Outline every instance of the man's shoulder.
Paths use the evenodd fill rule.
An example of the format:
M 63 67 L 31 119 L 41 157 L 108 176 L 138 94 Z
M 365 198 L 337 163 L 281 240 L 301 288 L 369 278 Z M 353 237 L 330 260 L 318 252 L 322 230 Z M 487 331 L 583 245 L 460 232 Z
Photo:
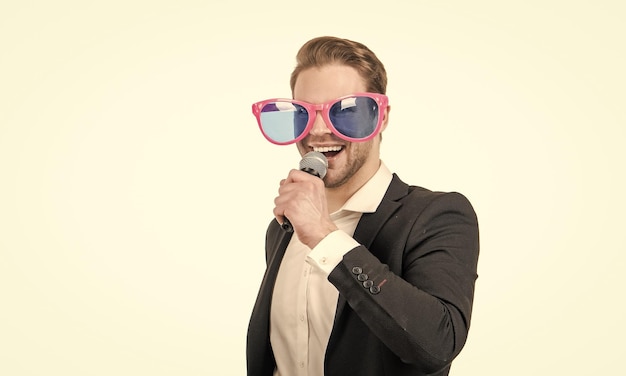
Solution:
M 399 176 L 394 173 L 388 191 L 388 198 L 392 200 L 400 202 L 405 205 L 416 206 L 421 206 L 425 207 L 434 204 L 445 207 L 462 207 L 471 208 L 471 204 L 468 198 L 462 193 L 455 191 L 439 191 L 426 188 L 421 186 L 408 184 L 401 180 Z
M 393 173 L 391 181 L 386 194 L 387 198 L 395 201 L 412 200 L 430 200 L 446 193 L 432 190 L 421 186 L 409 184 L 405 182 L 395 173 Z

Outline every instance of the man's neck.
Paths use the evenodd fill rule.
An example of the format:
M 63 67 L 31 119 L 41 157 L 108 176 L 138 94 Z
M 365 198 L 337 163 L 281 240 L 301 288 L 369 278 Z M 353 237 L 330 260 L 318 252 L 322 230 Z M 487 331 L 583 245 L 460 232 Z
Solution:
M 344 184 L 335 188 L 326 188 L 326 196 L 329 213 L 333 213 L 340 209 L 348 200 L 376 174 L 381 162 L 378 161 L 377 167 L 371 171 L 361 170 L 348 181 Z

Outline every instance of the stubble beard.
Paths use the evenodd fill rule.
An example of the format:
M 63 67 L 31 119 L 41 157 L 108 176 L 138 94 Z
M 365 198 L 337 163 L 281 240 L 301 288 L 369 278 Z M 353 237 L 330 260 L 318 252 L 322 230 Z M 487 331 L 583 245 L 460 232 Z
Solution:
M 352 144 L 351 147 L 350 153 L 347 157 L 347 164 L 342 167 L 336 179 L 332 180 L 325 180 L 325 187 L 331 189 L 340 187 L 347 183 L 361 168 L 366 163 L 368 155 L 371 149 L 371 145 L 369 141 L 364 144 Z M 344 150 L 343 152 L 348 152 L 348 150 Z

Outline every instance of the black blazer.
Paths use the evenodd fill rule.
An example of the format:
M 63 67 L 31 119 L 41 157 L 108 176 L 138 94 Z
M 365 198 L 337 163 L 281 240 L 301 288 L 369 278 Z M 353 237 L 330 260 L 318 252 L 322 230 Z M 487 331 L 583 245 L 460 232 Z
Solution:
M 342 262 L 331 272 L 328 279 L 340 291 L 334 323 L 325 355 L 325 376 L 357 375 L 361 376 L 448 375 L 451 363 L 465 345 L 470 323 L 479 250 L 478 225 L 476 215 L 469 201 L 462 194 L 435 192 L 405 184 L 394 173 L 392 181 L 377 211 L 363 215 L 355 231 L 354 237 L 361 245 L 344 255 Z M 271 221 L 266 234 L 266 255 L 267 267 L 250 320 L 247 339 L 247 367 L 249 376 L 271 376 L 276 366 L 269 338 L 269 323 L 272 292 L 280 264 L 291 235 L 283 231 L 276 221 Z M 367 283 L 358 280 L 361 273 L 367 275 Z

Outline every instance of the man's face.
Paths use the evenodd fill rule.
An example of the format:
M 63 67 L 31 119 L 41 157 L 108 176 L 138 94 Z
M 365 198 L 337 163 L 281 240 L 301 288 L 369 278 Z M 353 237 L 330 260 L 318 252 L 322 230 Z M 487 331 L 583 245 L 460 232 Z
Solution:
M 349 183 L 358 189 L 362 185 L 376 172 L 379 166 L 379 151 L 380 137 L 376 137 L 369 141 L 356 143 L 345 141 L 333 134 L 318 113 L 313 127 L 308 135 L 297 144 L 300 154 L 304 155 L 313 150 L 323 152 L 328 160 L 328 171 L 324 180 L 327 188 L 337 188 Z M 320 68 L 312 68 L 302 71 L 299 75 L 294 87 L 294 99 L 316 104 L 320 104 L 349 94 L 367 91 L 365 83 L 358 73 L 354 68 L 344 65 L 327 65 Z M 387 113 L 385 111 L 383 123 L 383 130 L 387 122 Z

